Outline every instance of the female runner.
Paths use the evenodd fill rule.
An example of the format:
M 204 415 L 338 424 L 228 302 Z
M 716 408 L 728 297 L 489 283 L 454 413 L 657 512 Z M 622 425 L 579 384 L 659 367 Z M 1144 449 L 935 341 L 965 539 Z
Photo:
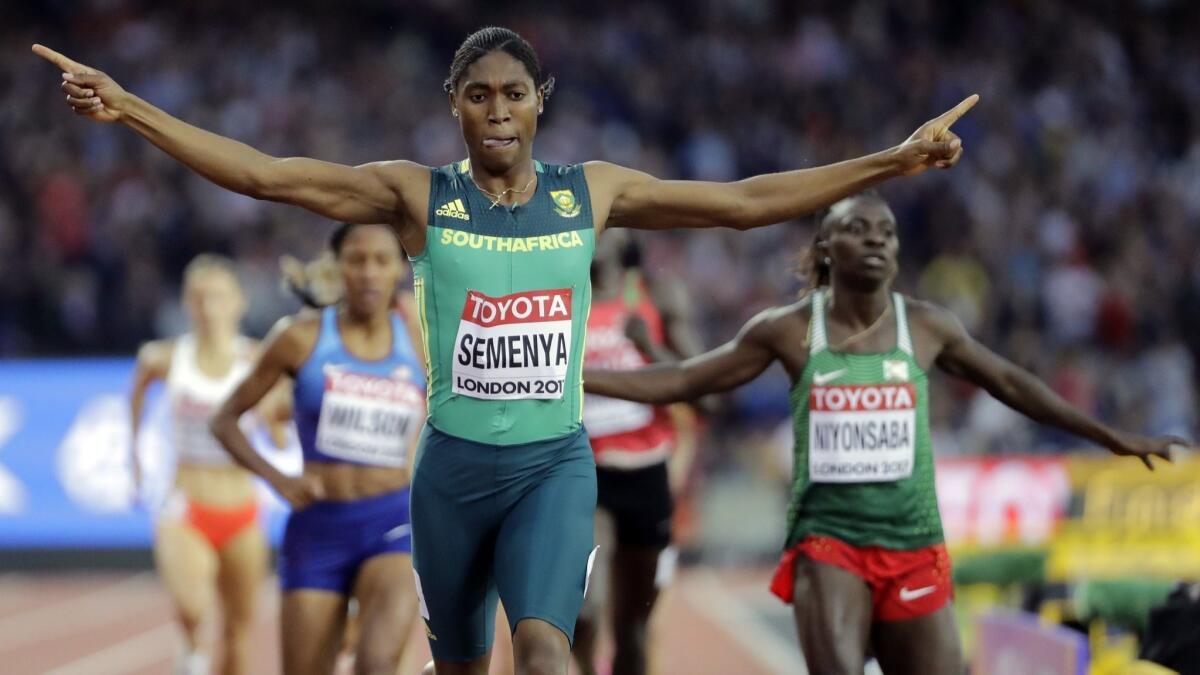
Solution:
M 794 381 L 791 397 L 795 429 L 795 473 L 786 548 L 771 590 L 793 606 L 800 642 L 810 673 L 862 673 L 868 644 L 886 673 L 959 675 L 965 668 L 951 607 L 951 574 L 934 489 L 934 471 L 929 429 L 927 372 L 934 366 L 976 384 L 1015 410 L 1103 445 L 1118 455 L 1135 455 L 1151 468 L 1151 456 L 1169 457 L 1170 447 L 1186 443 L 1176 438 L 1150 438 L 1115 430 L 1075 409 L 1036 378 L 972 339 L 953 315 L 936 305 L 904 297 L 890 288 L 897 269 L 898 243 L 895 218 L 886 203 L 872 192 L 837 201 L 822 218 L 812 249 L 812 294 L 798 303 L 766 310 L 751 320 L 730 343 L 684 362 L 656 364 L 636 371 L 585 371 L 587 392 L 649 403 L 665 403 L 730 390 L 756 377 L 778 359 Z
M 155 381 L 166 381 L 172 439 L 177 458 L 174 488 L 156 519 L 154 547 L 156 567 L 171 596 L 184 633 L 186 649 L 175 669 L 181 675 L 208 674 L 208 659 L 202 648 L 200 630 L 217 596 L 223 618 L 220 673 L 247 673 L 250 636 L 259 584 L 264 577 L 268 553 L 265 538 L 258 524 L 259 506 L 252 475 L 234 464 L 209 433 L 207 421 L 217 406 L 251 368 L 256 342 L 239 334 L 238 326 L 246 306 L 231 260 L 206 254 L 192 260 L 184 271 L 183 302 L 191 324 L 190 332 L 178 338 L 148 342 L 139 350 L 131 398 L 132 438 L 136 440 L 141 425 L 147 388 Z M 132 457 L 136 484 L 140 485 L 141 473 L 135 445 Z
M 408 518 L 411 451 L 425 413 L 425 377 L 413 339 L 391 306 L 403 268 L 399 243 L 390 228 L 377 225 L 341 225 L 330 244 L 342 276 L 343 298 L 338 305 L 284 319 L 276 326 L 247 378 L 221 406 L 211 423 L 212 430 L 237 461 L 266 480 L 294 507 L 285 532 L 278 569 L 284 594 L 281 622 L 284 672 L 288 675 L 331 673 L 343 638 L 349 598 L 357 600 L 360 628 L 354 671 L 361 674 L 395 674 L 416 608 L 411 563 L 411 525 Z M 293 408 L 305 461 L 303 476 L 289 477 L 280 473 L 255 452 L 235 422 L 243 412 L 253 406 L 285 375 L 295 380 Z

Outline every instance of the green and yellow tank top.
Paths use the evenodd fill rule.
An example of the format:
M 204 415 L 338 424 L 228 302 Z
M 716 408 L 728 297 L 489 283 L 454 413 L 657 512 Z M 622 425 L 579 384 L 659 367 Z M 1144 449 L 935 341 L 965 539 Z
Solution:
M 415 289 L 425 343 L 428 373 L 429 421 L 440 432 L 477 442 L 502 446 L 562 437 L 580 428 L 582 397 L 581 366 L 587 316 L 591 301 L 590 266 L 595 246 L 595 232 L 587 184 L 582 166 L 556 166 L 535 162 L 537 177 L 536 193 L 526 204 L 515 207 L 496 205 L 474 185 L 467 160 L 432 170 L 426 250 L 412 260 Z
M 788 549 L 809 535 L 827 535 L 857 546 L 875 546 L 909 551 L 942 542 L 943 534 L 936 498 L 928 416 L 928 378 L 915 359 L 904 299 L 898 292 L 891 295 L 897 324 L 897 344 L 890 352 L 867 354 L 838 353 L 829 348 L 825 318 L 827 291 L 821 290 L 812 295 L 808 361 L 790 396 L 794 420 L 795 456 L 793 491 L 789 512 Z

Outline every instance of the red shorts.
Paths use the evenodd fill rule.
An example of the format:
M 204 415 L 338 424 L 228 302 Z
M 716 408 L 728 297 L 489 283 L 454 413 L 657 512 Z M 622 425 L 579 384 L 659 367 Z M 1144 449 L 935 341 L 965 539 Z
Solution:
M 949 603 L 953 591 L 950 559 L 943 543 L 907 552 L 872 546 L 859 548 L 830 537 L 815 535 L 808 537 L 784 553 L 770 586 L 771 591 L 785 602 L 792 603 L 795 584 L 795 564 L 797 556 L 803 555 L 814 561 L 837 566 L 863 579 L 872 590 L 873 618 L 882 621 L 893 621 L 911 619 L 933 613 Z
M 214 550 L 219 551 L 242 531 L 257 524 L 259 508 L 257 500 L 250 500 L 244 505 L 233 507 L 218 507 L 210 506 L 193 501 L 188 502 L 184 518 L 185 522 L 204 536 Z

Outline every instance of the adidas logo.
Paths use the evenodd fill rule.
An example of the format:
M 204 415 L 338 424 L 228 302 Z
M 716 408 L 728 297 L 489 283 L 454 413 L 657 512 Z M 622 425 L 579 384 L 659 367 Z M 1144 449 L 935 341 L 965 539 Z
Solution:
M 443 205 L 435 211 L 435 215 L 440 216 L 445 216 L 459 219 L 469 221 L 470 218 L 461 199 L 456 199 Z

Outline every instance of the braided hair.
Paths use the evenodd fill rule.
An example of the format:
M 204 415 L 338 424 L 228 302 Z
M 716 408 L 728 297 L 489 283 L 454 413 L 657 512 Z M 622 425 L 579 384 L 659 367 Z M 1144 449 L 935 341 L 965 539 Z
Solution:
M 514 31 L 502 27 L 490 26 L 479 29 L 467 37 L 456 51 L 451 64 L 449 74 L 443 85 L 446 92 L 451 93 L 455 91 L 463 74 L 473 63 L 491 52 L 502 51 L 521 62 L 534 82 L 536 88 L 541 90 L 544 98 L 548 98 L 554 89 L 555 79 L 544 71 L 536 53 L 530 43 Z

